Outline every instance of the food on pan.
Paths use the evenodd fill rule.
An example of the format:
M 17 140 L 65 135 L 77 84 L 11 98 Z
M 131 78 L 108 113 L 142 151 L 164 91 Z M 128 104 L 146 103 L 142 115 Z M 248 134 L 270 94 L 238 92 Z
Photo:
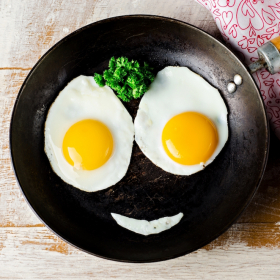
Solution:
M 159 167 L 168 172 L 179 175 L 190 175 L 199 171 L 212 162 L 224 146 L 228 138 L 227 109 L 223 100 L 218 91 L 200 76 L 191 71 L 186 67 L 167 67 L 160 71 L 155 78 L 151 68 L 145 63 L 142 68 L 137 61 L 130 61 L 123 57 L 116 59 L 112 57 L 109 63 L 109 69 L 104 71 L 103 76 L 96 73 L 94 77 L 80 76 L 71 81 L 59 94 L 49 110 L 45 126 L 45 151 L 55 173 L 64 181 L 81 190 L 91 192 L 101 190 L 109 187 L 120 181 L 126 173 L 130 162 L 135 128 L 135 140 L 144 154 Z M 136 233 L 144 235 L 156 234 L 169 229 L 181 221 L 183 213 L 170 217 L 165 217 L 151 221 L 134 219 L 117 214 L 111 213 L 116 222 L 121 226 Z M 119 99 L 126 101 L 141 97 L 145 93 L 140 103 L 134 125 L 131 117 Z M 116 91 L 116 96 L 112 89 Z
M 199 171 L 212 162 L 220 152 L 225 144 L 228 138 L 227 108 L 219 92 L 204 79 L 186 67 L 173 67 L 169 66 L 160 71 L 140 102 L 138 111 L 134 122 L 135 130 L 135 140 L 142 151 L 153 163 L 167 172 L 179 175 L 190 175 Z
M 99 87 L 95 82 L 93 77 L 79 76 L 70 82 L 59 94 L 53 103 L 48 113 L 45 125 L 45 152 L 50 162 L 52 169 L 61 179 L 71 185 L 84 191 L 91 192 L 101 190 L 109 187 L 121 180 L 126 173 L 130 162 L 134 137 L 134 128 L 131 116 L 114 93 L 109 87 Z
M 102 87 L 106 84 L 108 86 L 115 90 L 119 98 L 124 101 L 127 102 L 140 97 L 147 91 L 149 86 L 154 79 L 153 69 L 145 62 L 142 67 L 138 62 L 133 60 L 129 61 L 127 57 L 120 57 L 116 59 L 112 57 L 109 62 L 109 69 L 105 70 L 102 75 L 95 73 L 94 78 L 97 84 Z
M 139 234 L 145 235 L 156 234 L 169 229 L 175 225 L 179 223 L 183 216 L 183 213 L 180 213 L 174 216 L 170 217 L 164 217 L 157 220 L 150 221 L 150 222 L 146 220 L 139 220 L 123 216 L 118 214 L 112 213 L 111 214 L 112 216 L 116 221 L 119 225 L 129 230 Z

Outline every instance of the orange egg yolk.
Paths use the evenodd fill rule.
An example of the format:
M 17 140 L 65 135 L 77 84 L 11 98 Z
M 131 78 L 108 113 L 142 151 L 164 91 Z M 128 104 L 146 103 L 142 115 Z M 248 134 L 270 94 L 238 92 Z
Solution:
M 107 126 L 101 122 L 96 120 L 87 119 L 78 122 L 71 126 L 66 133 L 64 137 L 63 144 L 63 152 L 64 156 L 68 163 L 78 169 L 91 170 L 97 169 L 106 163 L 110 157 L 112 153 L 113 149 L 113 138 L 111 133 Z
M 179 164 L 188 165 L 192 165 L 204 163 L 209 159 L 217 147 L 218 141 L 218 135 L 216 127 L 211 120 L 204 115 L 196 112 L 185 112 L 171 118 L 166 124 L 162 133 L 162 143 L 165 151 L 170 158 Z

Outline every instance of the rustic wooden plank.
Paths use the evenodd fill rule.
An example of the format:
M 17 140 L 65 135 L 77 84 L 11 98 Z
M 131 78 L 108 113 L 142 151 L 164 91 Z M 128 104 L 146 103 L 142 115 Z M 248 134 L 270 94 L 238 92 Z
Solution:
M 96 21 L 110 17 L 128 14 L 152 14 L 170 17 L 185 21 L 195 25 L 207 31 L 216 36 L 220 36 L 215 23 L 210 13 L 203 7 L 193 1 L 178 0 L 174 2 L 169 0 L 155 0 L 151 1 L 147 0 L 124 0 L 120 1 L 108 0 L 99 1 L 87 0 L 66 1 L 60 0 L 55 1 L 45 0 L 32 1 L 28 0 L 17 1 L 1 0 L 0 5 L 1 18 L 0 21 L 0 68 L 13 67 L 26 69 L 32 67 L 37 61 L 49 48 L 66 35 L 75 30 L 83 26 Z
M 16 226 L 42 225 L 26 203 L 17 185 L 10 161 L 9 140 L 9 132 L 10 118 L 14 102 L 20 87 L 29 70 L 0 70 L 0 82 L 1 86 L 0 93 L 0 171 L 0 226 Z
M 279 265 L 280 257 L 279 250 L 274 249 L 274 244 L 264 243 L 264 240 L 276 239 L 279 247 L 280 238 L 279 225 L 271 224 L 264 225 L 256 224 L 235 225 L 227 234 L 231 239 L 222 237 L 217 240 L 215 246 L 210 246 L 183 257 L 165 262 L 146 264 L 134 264 L 120 263 L 104 260 L 87 254 L 68 245 L 52 234 L 45 228 L 0 228 L 0 279 L 117 279 L 210 279 L 279 279 Z M 239 240 L 241 235 L 246 236 L 247 244 Z

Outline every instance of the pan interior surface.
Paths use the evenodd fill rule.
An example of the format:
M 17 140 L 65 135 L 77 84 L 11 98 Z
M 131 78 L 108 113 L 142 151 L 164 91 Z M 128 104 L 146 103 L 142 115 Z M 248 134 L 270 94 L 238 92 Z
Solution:
M 85 251 L 109 259 L 132 262 L 146 262 L 170 259 L 193 251 L 207 244 L 224 232 L 237 218 L 249 202 L 256 191 L 264 170 L 267 158 L 269 137 L 266 117 L 261 97 L 253 80 L 239 60 L 223 45 L 206 33 L 185 23 L 170 19 L 152 16 L 124 16 L 94 23 L 76 31 L 59 42 L 34 67 L 21 88 L 13 113 L 10 134 L 12 160 L 17 178 L 26 199 L 43 222 L 64 240 Z M 135 143 L 130 165 L 127 174 L 118 184 L 102 191 L 91 193 L 81 191 L 65 183 L 54 173 L 44 152 L 44 125 L 49 108 L 61 90 L 74 78 L 80 75 L 91 75 L 103 72 L 112 56 L 123 56 L 142 62 L 147 61 L 157 72 L 167 66 L 186 66 L 201 76 L 219 90 L 228 108 L 229 138 L 224 148 L 215 160 L 202 171 L 190 176 L 177 176 L 163 171 L 147 159 Z M 152 220 L 167 216 L 173 216 L 183 211 L 184 216 L 179 224 L 168 230 L 156 235 L 144 236 L 133 233 L 117 225 L 111 216 L 112 212 L 138 219 Z M 243 77 L 243 83 L 232 95 L 226 91 L 227 84 L 238 73 Z M 140 100 L 135 100 L 125 105 L 131 115 L 135 118 Z

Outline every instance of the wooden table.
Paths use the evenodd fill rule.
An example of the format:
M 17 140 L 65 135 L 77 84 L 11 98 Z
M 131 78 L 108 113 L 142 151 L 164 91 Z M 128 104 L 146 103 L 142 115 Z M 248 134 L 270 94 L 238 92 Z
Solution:
M 131 264 L 109 261 L 94 257 L 80 251 L 65 243 L 48 230 L 38 219 L 30 209 L 20 192 L 11 167 L 8 141 L 10 118 L 13 104 L 23 80 L 36 62 L 52 45 L 71 32 L 85 25 L 101 19 L 124 14 L 151 14 L 172 17 L 195 25 L 207 31 L 216 37 L 221 38 L 214 21 L 208 11 L 191 0 L 118 0 L 78 0 L 74 1 L 52 0 L 0 0 L 0 155 L 0 279 L 148 279 L 280 279 L 280 184 L 279 180 L 280 170 L 280 141 L 272 136 L 269 161 L 262 184 L 253 200 L 241 218 L 224 234 L 206 247 L 186 256 L 169 261 L 149 264 Z

